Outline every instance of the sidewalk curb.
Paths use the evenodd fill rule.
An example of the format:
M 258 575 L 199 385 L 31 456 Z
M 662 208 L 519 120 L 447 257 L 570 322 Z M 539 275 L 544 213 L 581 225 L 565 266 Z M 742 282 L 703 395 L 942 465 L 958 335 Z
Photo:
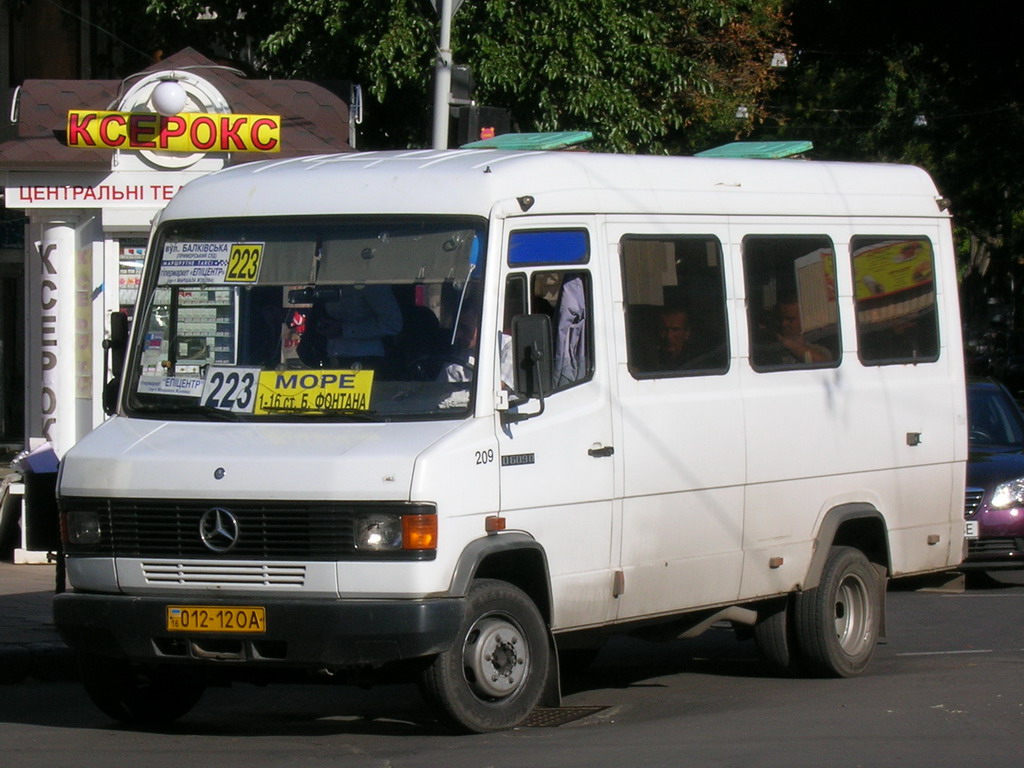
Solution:
M 39 681 L 50 682 L 76 680 L 79 676 L 76 655 L 63 643 L 0 643 L 0 685 L 27 682 L 29 678 Z

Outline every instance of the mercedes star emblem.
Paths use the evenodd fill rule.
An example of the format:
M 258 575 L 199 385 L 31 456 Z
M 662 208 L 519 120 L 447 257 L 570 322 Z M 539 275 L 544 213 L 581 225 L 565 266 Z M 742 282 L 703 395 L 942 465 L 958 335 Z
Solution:
M 216 553 L 224 553 L 230 551 L 237 543 L 239 536 L 239 528 L 238 521 L 232 513 L 225 508 L 215 507 L 205 511 L 200 521 L 200 537 L 207 548 Z

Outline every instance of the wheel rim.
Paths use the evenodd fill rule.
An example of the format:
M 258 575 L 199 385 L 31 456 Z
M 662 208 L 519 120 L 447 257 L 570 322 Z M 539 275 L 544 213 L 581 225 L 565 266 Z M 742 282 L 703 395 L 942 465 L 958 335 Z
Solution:
M 467 682 L 476 695 L 487 700 L 503 699 L 512 695 L 521 688 L 530 670 L 529 645 L 520 627 L 509 617 L 502 615 L 488 615 L 475 622 L 468 633 L 463 648 L 463 666 Z
M 871 603 L 869 591 L 864 581 L 857 576 L 847 575 L 842 581 L 837 591 L 835 605 L 835 631 L 840 646 L 847 655 L 854 656 L 859 655 L 868 647 L 871 622 Z

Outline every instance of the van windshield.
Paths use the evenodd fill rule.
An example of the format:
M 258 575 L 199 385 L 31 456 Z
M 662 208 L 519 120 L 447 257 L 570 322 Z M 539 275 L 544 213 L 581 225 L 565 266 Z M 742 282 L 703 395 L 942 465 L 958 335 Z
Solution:
M 136 321 L 141 327 L 128 364 L 124 408 L 131 415 L 164 418 L 263 420 L 391 420 L 465 417 L 471 408 L 478 346 L 485 235 L 481 220 L 434 216 L 225 220 L 172 222 L 157 233 Z

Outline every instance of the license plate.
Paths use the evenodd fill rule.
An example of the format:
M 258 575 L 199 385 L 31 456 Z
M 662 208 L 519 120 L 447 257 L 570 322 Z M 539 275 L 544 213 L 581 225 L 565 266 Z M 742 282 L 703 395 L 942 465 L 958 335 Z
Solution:
M 970 539 L 978 539 L 979 535 L 979 527 L 977 521 L 965 521 L 965 538 Z
M 244 633 L 264 633 L 266 629 L 265 608 L 253 606 L 166 606 L 166 627 L 168 631 L 185 632 Z

